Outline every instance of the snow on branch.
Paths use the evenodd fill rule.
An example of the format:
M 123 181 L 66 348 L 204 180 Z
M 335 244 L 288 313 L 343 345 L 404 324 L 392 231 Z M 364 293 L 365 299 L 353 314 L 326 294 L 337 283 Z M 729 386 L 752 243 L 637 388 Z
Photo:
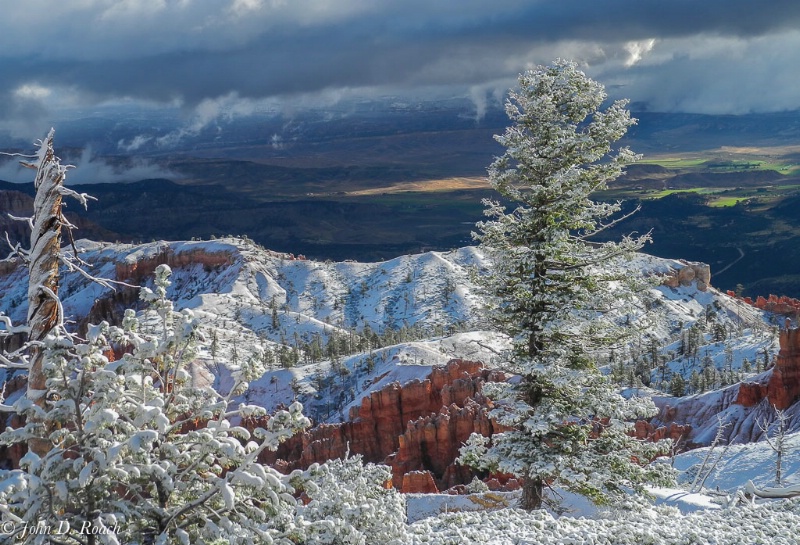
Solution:
M 800 484 L 796 484 L 788 487 L 773 487 L 760 489 L 755 486 L 751 480 L 749 480 L 745 486 L 745 493 L 752 496 L 756 496 L 762 498 L 782 499 L 787 498 L 791 498 L 800 496 Z
M 62 254 L 59 255 L 59 260 L 67 267 L 69 271 L 78 273 L 85 278 L 104 287 L 113 291 L 116 291 L 114 284 L 134 288 L 140 287 L 124 282 L 97 277 L 88 273 L 84 268 L 74 262 L 76 261 L 82 265 L 89 265 L 78 258 L 73 258 L 68 254 Z
M 96 201 L 98 199 L 86 193 L 79 193 L 67 187 L 61 186 L 59 189 L 59 191 L 62 196 L 68 196 L 73 198 L 79 201 L 84 207 L 84 209 L 88 209 L 88 200 L 92 200 Z
M 32 228 L 33 230 L 33 217 L 18 217 L 8 213 L 7 216 L 11 219 L 15 221 L 26 222 L 31 230 Z
M 33 343 L 24 343 L 22 347 L 15 351 L 10 353 L 5 353 L 0 351 L 0 368 L 11 369 L 27 369 L 31 366 L 26 353 Z M 0 322 L 5 328 L 0 330 L 0 338 L 9 337 L 18 334 L 29 334 L 30 328 L 26 325 L 14 325 L 9 317 L 4 315 L 0 315 Z
M 8 336 L 19 333 L 29 333 L 29 328 L 26 326 L 14 326 L 11 321 L 10 317 L 4 315 L 0 315 L 0 323 L 4 325 L 6 329 L 0 330 L 0 337 Z

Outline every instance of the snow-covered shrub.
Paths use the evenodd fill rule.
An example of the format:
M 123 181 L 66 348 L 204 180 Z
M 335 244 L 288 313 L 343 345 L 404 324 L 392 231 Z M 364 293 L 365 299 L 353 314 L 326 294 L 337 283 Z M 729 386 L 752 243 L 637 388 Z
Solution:
M 495 545 L 581 544 L 590 545 L 694 545 L 701 544 L 734 545 L 755 543 L 775 545 L 795 545 L 800 528 L 800 499 L 759 505 L 746 505 L 734 508 L 700 511 L 686 515 L 671 507 L 658 507 L 619 513 L 617 517 L 602 519 L 562 517 L 557 519 L 542 510 L 528 512 L 517 509 L 451 513 L 425 519 L 410 525 L 407 543 L 415 545 L 476 545 L 480 544 Z
M 232 407 L 231 396 L 223 397 L 211 388 L 194 384 L 189 365 L 194 356 L 196 321 L 190 310 L 175 312 L 165 296 L 170 269 L 164 264 L 156 270 L 155 290 L 143 289 L 142 298 L 152 303 L 145 328 L 132 310 L 126 311 L 122 327 L 91 326 L 84 341 L 56 329 L 44 342 L 44 372 L 47 377 L 47 402 L 43 409 L 24 397 L 14 407 L 27 418 L 27 425 L 0 433 L 0 444 L 24 443 L 35 437 L 45 438 L 52 447 L 43 458 L 30 452 L 20 461 L 21 469 L 0 472 L 0 509 L 5 537 L 17 543 L 103 543 L 208 544 L 222 541 L 234 544 L 271 543 L 282 534 L 275 528 L 291 529 L 296 506 L 288 477 L 256 462 L 263 449 L 275 449 L 281 441 L 309 424 L 298 403 L 272 417 L 266 427 L 251 432 L 230 422 L 233 417 L 263 415 L 263 409 L 247 406 Z M 126 351 L 119 360 L 109 361 L 111 345 Z M 38 524 L 42 532 L 33 534 L 29 528 Z M 249 373 L 243 369 L 239 381 L 245 381 Z M 86 532 L 96 534 L 89 541 Z
M 470 483 L 466 484 L 466 491 L 471 494 L 474 494 L 487 492 L 490 490 L 487 484 L 482 481 L 475 475 Z
M 306 472 L 305 493 L 310 500 L 306 505 L 298 507 L 298 515 L 295 538 L 298 543 L 371 545 L 376 544 L 389 545 L 403 543 L 406 527 L 405 500 L 393 487 L 386 485 L 392 476 L 387 466 L 362 463 L 361 455 L 342 459 L 332 460 L 320 465 L 315 464 Z

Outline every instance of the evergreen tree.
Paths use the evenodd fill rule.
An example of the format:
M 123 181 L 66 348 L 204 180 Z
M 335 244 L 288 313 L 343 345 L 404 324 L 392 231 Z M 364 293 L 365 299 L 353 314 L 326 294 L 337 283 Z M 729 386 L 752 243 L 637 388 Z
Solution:
M 686 391 L 686 383 L 683 377 L 679 373 L 675 373 L 672 377 L 670 384 L 670 394 L 676 397 L 681 397 L 685 395 Z
M 544 485 L 556 485 L 581 493 L 600 504 L 650 479 L 668 480 L 666 471 L 644 467 L 634 461 L 653 459 L 666 445 L 645 444 L 630 437 L 628 420 L 653 414 L 653 403 L 635 397 L 625 401 L 595 367 L 596 349 L 619 341 L 623 331 L 609 320 L 597 320 L 604 311 L 620 305 L 621 291 L 608 288 L 612 282 L 625 283 L 630 276 L 614 265 L 641 247 L 649 237 L 626 237 L 619 242 L 595 243 L 587 239 L 602 230 L 622 208 L 619 203 L 594 202 L 589 195 L 608 186 L 636 156 L 626 148 L 613 152 L 611 147 L 634 122 L 620 100 L 601 110 L 606 95 L 602 86 L 581 73 L 573 62 L 557 60 L 554 65 L 529 71 L 519 77 L 519 90 L 511 92 L 505 108 L 513 124 L 496 140 L 507 149 L 489 168 L 490 183 L 504 198 L 518 204 L 510 213 L 499 202 L 486 200 L 488 221 L 479 223 L 476 236 L 491 263 L 485 283 L 495 302 L 493 316 L 510 335 L 514 344 L 505 366 L 522 380 L 486 388 L 488 394 L 500 402 L 492 415 L 502 424 L 514 429 L 488 439 L 474 434 L 462 451 L 461 462 L 511 473 L 523 478 L 523 509 L 536 509 L 542 505 Z
M 278 330 L 280 326 L 280 323 L 278 315 L 278 310 L 274 294 L 272 297 L 270 306 L 271 310 L 271 326 L 273 330 Z
M 692 393 L 699 393 L 704 390 L 701 377 L 696 370 L 693 370 L 690 376 L 689 384 Z

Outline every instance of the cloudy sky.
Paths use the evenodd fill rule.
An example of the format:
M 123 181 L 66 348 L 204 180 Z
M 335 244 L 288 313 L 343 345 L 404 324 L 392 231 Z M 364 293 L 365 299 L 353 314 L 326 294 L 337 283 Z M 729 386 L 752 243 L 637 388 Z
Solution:
M 613 93 L 655 111 L 733 113 L 800 109 L 800 2 L 794 0 L 464 0 L 28 0 L 0 3 L 0 129 L 21 136 L 42 132 L 40 124 L 71 108 L 139 104 L 149 108 L 178 107 L 187 114 L 187 123 L 201 124 L 220 115 L 244 115 L 264 107 L 289 109 L 332 103 L 344 98 L 393 94 L 426 96 L 456 94 L 472 97 L 478 114 L 488 100 L 501 96 L 521 70 L 559 57 L 574 59 Z

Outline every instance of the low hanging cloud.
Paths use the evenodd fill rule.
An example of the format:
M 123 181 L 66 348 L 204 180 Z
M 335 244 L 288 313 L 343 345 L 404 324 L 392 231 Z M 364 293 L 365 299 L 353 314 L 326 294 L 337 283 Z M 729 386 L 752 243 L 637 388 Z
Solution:
M 130 159 L 115 165 L 103 159 L 93 155 L 91 149 L 84 149 L 79 157 L 71 159 L 67 158 L 62 160 L 62 164 L 74 167 L 68 169 L 65 184 L 70 185 L 104 183 L 121 183 L 160 178 L 173 179 L 181 177 L 173 172 L 140 158 Z M 19 164 L 20 159 L 29 161 L 33 159 L 24 156 L 16 157 L 0 155 L 0 160 L 4 160 L 0 166 L 0 180 L 16 183 L 28 183 L 33 181 L 34 171 Z

